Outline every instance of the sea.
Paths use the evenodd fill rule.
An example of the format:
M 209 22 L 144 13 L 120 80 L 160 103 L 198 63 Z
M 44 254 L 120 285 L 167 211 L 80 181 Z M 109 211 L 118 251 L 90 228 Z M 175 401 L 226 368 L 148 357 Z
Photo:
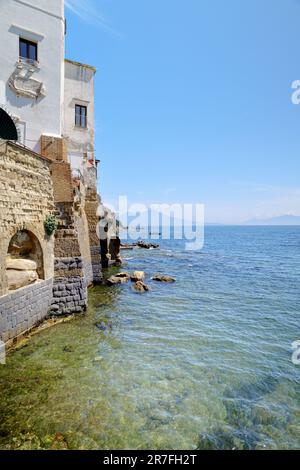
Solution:
M 24 346 L 8 355 L 6 365 L 0 366 L 0 449 L 150 449 L 154 450 L 251 449 L 300 449 L 300 364 L 297 344 L 300 340 L 300 226 L 207 226 L 205 230 L 205 245 L 200 251 L 187 251 L 183 240 L 159 240 L 160 248 L 151 250 L 137 249 L 123 251 L 124 267 L 110 268 L 103 274 L 108 277 L 119 271 L 144 271 L 150 291 L 144 294 L 134 293 L 131 283 L 113 287 L 100 286 L 90 289 L 88 314 L 37 333 Z M 150 279 L 156 274 L 166 274 L 177 278 L 173 284 L 158 283 Z

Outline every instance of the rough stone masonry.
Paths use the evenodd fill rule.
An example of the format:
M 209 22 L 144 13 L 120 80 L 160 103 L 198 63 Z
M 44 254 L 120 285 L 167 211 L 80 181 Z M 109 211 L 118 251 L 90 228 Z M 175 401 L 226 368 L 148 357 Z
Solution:
M 90 192 L 83 180 L 77 192 L 73 189 L 72 172 L 63 155 L 55 154 L 55 159 L 39 155 L 14 143 L 0 143 L 0 339 L 5 342 L 12 341 L 32 328 L 40 321 L 49 315 L 79 314 L 85 312 L 88 302 L 87 287 L 93 283 L 101 282 L 100 244 L 95 232 L 97 221 L 96 211 L 99 199 L 95 190 L 96 182 Z M 15 256 L 15 249 L 19 249 L 18 256 L 34 259 L 39 267 L 39 278 L 32 284 L 14 291 L 8 290 L 7 275 L 7 256 Z M 58 224 L 56 233 L 50 236 L 46 234 L 44 224 L 47 216 L 55 214 Z M 30 242 L 26 248 L 12 246 L 12 241 L 18 233 L 25 233 Z M 57 145 L 56 148 L 65 148 Z

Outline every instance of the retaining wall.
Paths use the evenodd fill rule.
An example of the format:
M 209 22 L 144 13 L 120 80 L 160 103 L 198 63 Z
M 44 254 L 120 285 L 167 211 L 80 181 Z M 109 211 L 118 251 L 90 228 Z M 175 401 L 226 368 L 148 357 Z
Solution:
M 51 304 L 52 294 L 53 280 L 51 279 L 45 281 L 39 281 L 32 285 L 19 289 L 0 298 L 0 338 L 5 343 L 25 333 L 34 327 L 37 323 L 45 318 L 48 314 L 49 308 Z

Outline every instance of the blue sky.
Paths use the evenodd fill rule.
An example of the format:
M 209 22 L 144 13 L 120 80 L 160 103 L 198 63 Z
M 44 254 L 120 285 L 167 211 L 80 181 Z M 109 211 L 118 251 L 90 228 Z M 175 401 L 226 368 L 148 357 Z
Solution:
M 205 203 L 207 222 L 241 222 L 254 217 L 269 217 L 287 213 L 300 215 L 300 105 L 291 104 L 292 82 L 300 78 L 300 0 L 66 0 L 68 25 L 66 57 L 95 65 L 98 70 L 96 77 L 96 156 L 101 160 L 99 189 L 105 202 L 114 203 L 119 195 L 127 195 L 130 202 L 151 203 Z

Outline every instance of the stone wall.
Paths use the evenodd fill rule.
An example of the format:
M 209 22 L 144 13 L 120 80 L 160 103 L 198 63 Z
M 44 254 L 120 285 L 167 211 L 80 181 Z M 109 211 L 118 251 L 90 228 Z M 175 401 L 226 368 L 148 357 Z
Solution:
M 53 190 L 49 165 L 49 161 L 29 150 L 12 143 L 0 143 L 0 150 L 0 296 L 7 294 L 7 284 L 5 259 L 7 254 L 10 241 L 19 230 L 24 230 L 33 234 L 37 239 L 41 247 L 43 258 L 43 267 L 45 280 L 53 278 L 54 254 L 54 237 L 49 237 L 45 234 L 44 223 L 46 216 L 54 212 L 54 205 Z
M 62 161 L 68 163 L 67 148 L 65 140 L 61 138 L 51 136 L 41 135 L 41 152 L 42 156 L 54 161 Z
M 50 313 L 56 315 L 62 315 L 80 313 L 86 311 L 88 299 L 87 298 L 87 282 L 84 275 L 82 258 L 78 257 L 73 257 L 69 258 L 61 258 L 55 260 L 55 276 L 53 286 L 53 297 L 50 310 Z
M 65 202 L 68 203 L 73 203 L 74 199 L 74 194 L 72 182 L 72 176 L 71 167 L 69 163 L 59 162 L 51 162 L 51 174 L 53 185 L 54 193 L 54 197 L 55 203 Z
M 57 212 L 58 228 L 55 235 L 55 248 L 53 296 L 51 309 L 51 313 L 55 315 L 73 314 L 82 312 L 86 310 L 88 301 L 87 294 L 88 279 L 86 278 L 85 265 L 82 256 L 80 247 L 84 233 L 79 234 L 77 229 L 75 208 L 73 204 L 60 202 L 56 206 Z
M 96 231 L 98 221 L 97 210 L 100 199 L 97 194 L 95 178 L 90 178 L 94 188 L 87 188 L 83 181 L 75 195 L 70 167 L 68 163 L 50 160 L 16 144 L 10 143 L 0 143 L 0 339 L 5 342 L 12 340 L 25 333 L 48 315 L 61 315 L 83 313 L 87 308 L 88 301 L 87 288 L 89 284 L 102 282 L 100 246 Z M 6 258 L 11 240 L 19 231 L 24 231 L 33 236 L 40 247 L 38 265 L 41 279 L 26 287 L 8 293 L 6 270 Z M 46 236 L 44 224 L 46 217 L 51 214 L 55 214 L 58 222 L 58 228 L 54 236 Z
M 75 224 L 78 235 L 79 244 L 83 266 L 84 275 L 88 286 L 92 285 L 94 281 L 94 277 L 93 273 L 91 253 L 90 247 L 89 236 L 89 232 L 87 218 L 84 209 L 81 207 L 79 211 L 75 213 Z
M 52 288 L 53 280 L 51 279 L 45 281 L 40 281 L 30 286 L 25 287 L 2 297 L 0 297 L 0 339 L 6 343 L 25 333 L 34 327 L 38 322 L 43 320 L 48 315 L 48 311 L 51 304 L 52 296 Z
M 92 268 L 93 278 L 93 282 L 96 284 L 101 284 L 103 280 L 102 269 L 101 256 L 101 252 L 100 243 L 99 246 L 95 246 L 90 248 L 91 254 Z
M 97 192 L 96 187 L 92 188 L 87 188 L 85 199 L 85 205 L 84 209 L 86 214 L 88 224 L 89 238 L 90 249 L 92 262 L 93 274 L 94 283 L 102 283 L 102 269 L 101 258 L 100 241 L 97 234 L 97 226 L 99 219 L 97 212 L 100 202 L 100 198 Z
M 78 237 L 78 233 L 76 229 L 75 222 L 75 217 L 73 204 L 69 203 L 57 203 L 56 206 L 56 215 L 58 223 L 58 228 L 55 234 L 55 245 L 54 250 L 55 258 L 76 257 L 80 257 L 81 255 L 80 246 Z
M 97 226 L 99 219 L 97 215 L 97 210 L 100 203 L 100 199 L 97 193 L 96 188 L 88 188 L 86 192 L 85 201 L 85 212 L 87 217 L 89 232 L 90 245 L 95 246 L 99 245 L 99 239 L 97 235 Z

